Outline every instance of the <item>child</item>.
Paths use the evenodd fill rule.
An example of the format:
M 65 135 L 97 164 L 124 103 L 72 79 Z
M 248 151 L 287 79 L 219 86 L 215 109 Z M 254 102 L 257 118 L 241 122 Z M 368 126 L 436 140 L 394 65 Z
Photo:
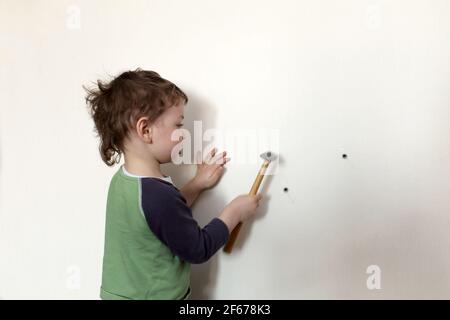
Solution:
M 107 201 L 102 281 L 100 295 L 101 299 L 186 299 L 190 297 L 190 263 L 204 263 L 227 242 L 230 233 L 238 223 L 254 215 L 262 196 L 241 195 L 229 203 L 220 214 L 202 229 L 193 218 L 190 207 L 201 192 L 214 186 L 223 172 L 223 167 L 228 160 L 225 152 L 216 155 L 216 148 L 207 157 L 204 163 L 198 164 L 195 177 L 179 190 L 173 183 L 170 176 L 165 176 L 161 173 L 160 164 L 171 162 L 171 150 L 180 142 L 171 140 L 172 133 L 183 125 L 184 107 L 189 98 L 174 84 L 162 78 L 155 72 L 138 69 L 123 73 L 108 83 L 97 81 L 97 87 L 87 90 L 86 100 L 100 140 L 99 150 L 103 161 L 109 166 L 119 163 L 121 154 L 124 153 L 124 161 L 110 182 Z

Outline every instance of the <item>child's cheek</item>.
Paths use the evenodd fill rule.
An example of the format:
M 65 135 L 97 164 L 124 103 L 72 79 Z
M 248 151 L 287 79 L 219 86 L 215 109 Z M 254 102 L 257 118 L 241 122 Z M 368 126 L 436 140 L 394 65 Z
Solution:
M 177 138 L 175 130 L 174 130 L 170 132 L 169 135 L 169 144 L 173 146 L 175 143 L 176 145 L 176 136 Z
M 182 132 L 178 129 L 176 129 L 172 131 L 171 136 L 171 141 L 173 145 L 176 145 L 183 140 Z
M 169 139 L 168 146 L 170 146 L 170 151 L 178 144 L 179 144 L 182 139 L 183 138 L 179 137 L 179 132 L 178 134 L 175 130 L 170 134 Z

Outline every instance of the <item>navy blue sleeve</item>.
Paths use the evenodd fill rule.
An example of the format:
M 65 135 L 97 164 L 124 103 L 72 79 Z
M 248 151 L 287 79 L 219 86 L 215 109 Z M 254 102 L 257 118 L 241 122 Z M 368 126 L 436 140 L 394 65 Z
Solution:
M 141 178 L 141 202 L 144 215 L 149 226 L 153 233 L 170 249 L 173 254 L 190 263 L 202 263 L 206 261 L 220 249 L 227 242 L 229 235 L 228 228 L 222 220 L 215 218 L 207 225 L 202 229 L 193 217 L 192 212 L 185 199 L 176 187 L 170 183 L 163 180 L 152 178 Z

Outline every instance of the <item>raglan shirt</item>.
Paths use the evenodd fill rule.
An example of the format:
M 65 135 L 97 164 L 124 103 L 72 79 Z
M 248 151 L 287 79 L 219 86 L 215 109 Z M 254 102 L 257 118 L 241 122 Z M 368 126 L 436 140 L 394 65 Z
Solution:
M 170 177 L 161 178 L 147 177 L 141 177 L 142 192 L 141 197 L 142 209 L 148 225 L 150 229 L 171 251 L 175 255 L 190 263 L 197 264 L 203 263 L 210 259 L 226 242 L 229 236 L 228 228 L 221 219 L 215 218 L 208 224 L 204 228 L 200 228 L 198 224 L 194 218 L 185 198 L 182 195 L 179 190 L 172 182 Z
M 184 299 L 190 296 L 190 263 L 204 263 L 225 244 L 229 236 L 228 228 L 222 220 L 214 218 L 203 229 L 198 225 L 185 199 L 169 177 L 144 177 L 129 174 L 122 165 L 111 180 L 108 192 L 105 227 L 105 240 L 100 298 L 105 299 Z

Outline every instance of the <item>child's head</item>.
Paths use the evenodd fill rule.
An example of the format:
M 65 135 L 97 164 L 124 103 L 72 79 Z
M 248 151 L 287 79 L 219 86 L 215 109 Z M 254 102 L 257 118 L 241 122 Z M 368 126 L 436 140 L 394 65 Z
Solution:
M 174 131 L 182 126 L 184 106 L 188 101 L 186 94 L 170 81 L 161 78 L 157 72 L 138 69 L 134 71 L 128 71 L 123 73 L 107 83 L 98 80 L 95 88 L 87 89 L 86 101 L 95 124 L 95 129 L 100 139 L 99 151 L 104 162 L 109 166 L 119 162 L 122 153 L 132 152 L 144 158 L 151 155 L 160 163 L 170 162 L 171 156 L 171 150 L 179 141 L 171 141 L 171 136 Z

